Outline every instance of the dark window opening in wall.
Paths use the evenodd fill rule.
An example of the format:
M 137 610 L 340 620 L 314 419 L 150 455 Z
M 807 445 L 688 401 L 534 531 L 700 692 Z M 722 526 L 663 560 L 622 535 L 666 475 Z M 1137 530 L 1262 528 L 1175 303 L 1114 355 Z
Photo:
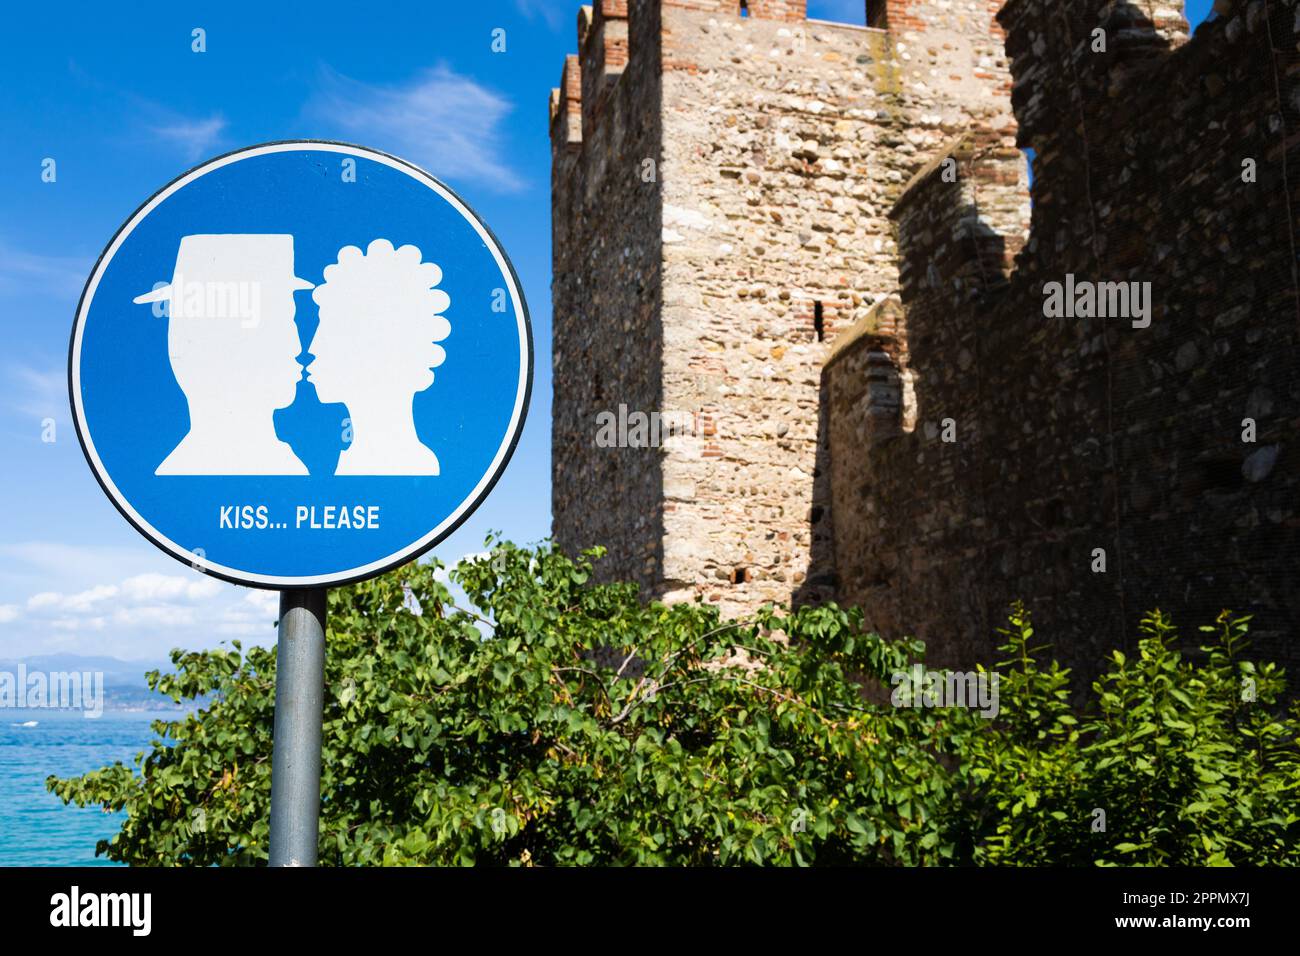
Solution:
M 814 310 L 813 321 L 816 338 L 818 342 L 824 341 L 824 315 L 822 302 L 818 300 L 814 302 Z
M 739 15 L 742 17 L 748 17 L 749 13 L 747 0 L 740 0 L 739 7 Z
M 738 567 L 733 569 L 731 583 L 736 584 L 743 584 L 748 582 L 749 578 L 748 568 Z
M 885 26 L 886 0 L 866 0 L 866 23 L 867 27 L 884 28 Z

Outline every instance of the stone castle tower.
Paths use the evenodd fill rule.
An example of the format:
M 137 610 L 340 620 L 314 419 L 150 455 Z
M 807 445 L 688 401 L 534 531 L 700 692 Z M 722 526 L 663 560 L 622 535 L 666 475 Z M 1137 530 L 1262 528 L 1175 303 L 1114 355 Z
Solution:
M 551 93 L 554 283 L 553 521 L 556 541 L 566 551 L 601 543 L 609 548 L 603 574 L 639 582 L 655 597 L 703 596 L 731 614 L 798 596 L 829 597 L 834 593 L 827 507 L 814 501 L 814 486 L 827 476 L 819 451 L 818 405 L 821 370 L 838 339 L 899 287 L 897 252 L 888 213 L 907 181 L 948 139 L 981 130 L 1004 171 L 987 205 L 1005 232 L 1022 234 L 1028 217 L 1028 190 L 1011 111 L 1009 73 L 992 0 L 887 0 L 868 4 L 868 27 L 806 20 L 803 0 L 604 0 L 578 13 L 578 54 L 566 57 L 560 87 Z M 599 413 L 628 410 L 695 415 L 696 427 L 655 447 L 601 447 L 594 442 Z
M 606 0 L 578 14 L 578 47 L 551 96 L 554 280 L 553 537 L 565 551 L 607 545 L 601 575 L 640 582 L 649 597 L 706 600 L 737 616 L 765 601 L 835 600 L 863 608 L 869 628 L 924 639 L 933 664 L 988 662 L 1009 602 L 1024 599 L 1055 655 L 1086 681 L 1110 649 L 1131 647 L 1139 614 L 1159 606 L 1191 635 L 1225 608 L 1250 614 L 1254 651 L 1300 672 L 1300 235 L 1300 0 L 1221 0 L 1193 37 L 1172 0 L 881 0 L 867 3 L 866 28 L 806 20 L 801 0 Z M 648 446 L 633 429 L 612 443 L 601 417 L 689 412 L 691 427 Z M 1080 281 L 1121 309 L 1050 315 L 1048 289 Z M 1032 209 L 1021 147 L 1035 152 Z M 1140 317 L 1122 306 L 1130 292 L 1145 302 Z

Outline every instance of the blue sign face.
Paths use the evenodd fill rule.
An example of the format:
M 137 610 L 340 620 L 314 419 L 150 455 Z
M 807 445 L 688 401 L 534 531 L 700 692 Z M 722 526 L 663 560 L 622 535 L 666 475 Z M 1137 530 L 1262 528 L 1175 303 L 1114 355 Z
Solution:
M 485 498 L 512 454 L 524 421 L 532 377 L 532 341 L 524 297 L 509 261 L 490 231 L 450 189 L 416 167 L 383 153 L 345 144 L 307 141 L 266 144 L 221 156 L 179 177 L 141 206 L 105 249 L 83 292 L 71 339 L 69 374 L 74 419 L 86 457 L 107 494 L 137 529 L 174 557 L 229 581 L 266 588 L 320 587 L 372 576 L 415 557 L 447 536 Z

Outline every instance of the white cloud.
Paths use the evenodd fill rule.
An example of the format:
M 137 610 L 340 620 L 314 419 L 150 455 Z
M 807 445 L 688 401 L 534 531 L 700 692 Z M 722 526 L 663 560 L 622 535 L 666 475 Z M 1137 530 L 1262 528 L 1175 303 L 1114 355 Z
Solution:
M 416 163 L 440 178 L 474 180 L 503 191 L 523 189 L 524 183 L 502 158 L 502 122 L 513 107 L 506 99 L 444 65 L 425 70 L 404 85 L 380 86 L 357 81 L 324 67 L 318 89 L 304 111 L 313 122 L 335 129 L 341 138 L 375 146 Z
M 27 598 L 27 610 L 32 611 L 57 610 L 77 614 L 87 611 L 116 594 L 118 589 L 111 584 L 102 584 L 75 594 L 61 594 L 56 591 L 44 591 Z
M 0 561 L 8 556 L 30 564 L 29 574 L 0 577 L 10 588 L 32 576 L 46 585 L 38 590 L 32 586 L 0 603 L 0 656 L 16 657 L 55 652 L 117 656 L 126 659 L 162 660 L 173 646 L 199 650 L 236 637 L 249 645 L 274 645 L 279 607 L 278 592 L 234 586 L 176 565 L 176 575 L 140 569 L 141 561 L 152 555 L 148 549 L 64 545 L 54 542 L 28 542 L 0 547 Z M 94 583 L 81 575 L 102 573 L 107 566 L 117 572 L 100 576 L 117 583 Z M 463 607 L 471 606 L 462 589 L 452 584 L 453 601 Z M 465 553 L 456 564 L 486 557 L 487 552 Z M 158 557 L 159 564 L 171 568 L 171 561 Z M 76 577 L 69 576 L 69 565 L 75 569 Z
M 173 604 L 116 607 L 112 612 L 111 621 L 114 626 L 125 628 L 170 628 L 194 626 L 199 619 L 195 607 Z
M 271 615 L 278 618 L 279 610 L 279 592 L 250 589 L 244 598 L 244 602 L 252 606 L 257 612 Z
M 0 650 L 11 657 L 59 651 L 81 654 L 107 654 L 130 658 L 160 658 L 177 645 L 195 649 L 212 646 L 219 639 L 237 636 L 252 644 L 274 643 L 280 596 L 275 592 L 239 588 L 197 573 L 172 575 L 145 571 L 126 578 L 115 584 L 100 584 L 78 591 L 44 590 L 30 595 L 23 604 L 0 604 Z
M 78 593 L 71 596 L 64 601 L 62 606 L 66 610 L 77 612 L 87 612 L 93 609 L 98 605 L 116 596 L 118 592 L 118 587 L 111 585 L 100 585 Z
M 42 610 L 46 608 L 51 608 L 58 607 L 61 602 L 63 596 L 56 592 L 47 592 L 38 593 L 30 597 L 27 601 L 27 609 L 30 611 Z
M 99 79 L 72 60 L 68 68 L 80 85 L 100 96 L 110 97 L 121 103 L 120 114 L 131 119 L 120 127 L 118 135 L 137 150 L 158 144 L 178 151 L 191 163 L 220 151 L 228 125 L 227 120 L 217 111 L 204 116 L 194 116 L 165 105 L 157 101 Z M 163 83 L 163 90 L 170 89 Z M 153 143 L 143 143 L 147 139 Z
M 65 368 L 40 369 L 24 365 L 12 363 L 8 366 L 6 376 L 10 384 L 10 408 L 21 415 L 38 421 L 51 417 L 58 423 L 70 424 L 70 418 L 67 385 L 67 372 Z
M 27 600 L 27 610 L 31 612 L 39 612 L 51 609 L 67 613 L 83 613 L 89 611 L 99 604 L 115 596 L 118 592 L 118 587 L 111 585 L 100 585 L 75 594 L 69 595 L 49 591 L 37 593 Z
M 178 148 L 187 161 L 193 162 L 218 152 L 217 147 L 222 140 L 228 122 L 218 114 L 201 119 L 192 119 L 176 115 L 172 115 L 148 127 L 148 132 L 161 143 Z
M 544 21 L 549 29 L 553 31 L 560 27 L 567 17 L 571 17 L 570 8 L 565 5 L 562 0 L 516 0 L 516 9 L 529 20 L 540 18 Z
M 223 589 L 219 581 L 206 577 L 196 579 L 152 573 L 146 573 L 129 578 L 121 583 L 122 595 L 130 600 L 139 602 L 187 600 L 192 601 L 210 598 L 218 594 Z
M 271 643 L 276 633 L 274 627 L 278 620 L 279 610 L 279 592 L 238 588 L 235 593 L 242 592 L 242 598 L 236 602 L 226 604 L 204 617 L 205 627 L 221 635 L 261 638 L 263 643 Z
M 109 545 L 78 545 L 55 541 L 33 540 L 0 545 L 0 558 L 4 558 L 0 579 L 11 581 L 36 581 L 45 586 L 42 590 L 79 590 L 107 579 L 115 579 L 124 574 L 140 573 L 154 567 L 174 567 L 173 561 L 142 541 L 129 547 Z
M 48 622 L 48 626 L 58 631 L 95 631 L 104 629 L 106 622 L 105 618 L 101 616 L 93 617 L 69 618 L 57 618 Z
M 168 621 L 176 625 L 193 621 L 192 605 L 216 597 L 223 589 L 220 581 L 210 578 L 171 576 L 154 573 L 145 573 L 128 578 L 117 585 L 99 585 L 71 595 L 47 590 L 33 595 L 26 602 L 27 611 L 39 614 L 50 612 L 62 615 L 89 613 L 112 601 L 111 620 L 118 625 L 150 624 Z

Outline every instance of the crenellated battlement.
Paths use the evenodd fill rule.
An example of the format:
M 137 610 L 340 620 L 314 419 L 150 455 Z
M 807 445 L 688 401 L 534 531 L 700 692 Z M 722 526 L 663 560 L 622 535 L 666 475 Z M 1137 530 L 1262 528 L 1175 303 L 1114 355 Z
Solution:
M 582 107 L 582 125 L 584 136 L 590 136 L 595 124 L 605 108 L 609 93 L 627 65 L 629 53 L 628 14 L 628 0 L 599 0 L 593 6 L 584 6 L 579 16 L 578 37 L 581 65 Z
M 1009 0 L 996 16 L 1006 33 L 1006 51 L 1011 60 L 1013 81 L 1012 100 L 1019 126 L 1020 145 L 1043 149 L 1059 128 L 1067 131 L 1136 84 L 1147 82 L 1188 39 L 1188 27 L 1179 5 L 1167 0 L 1138 3 L 1133 0 Z
M 560 85 L 550 91 L 549 112 L 552 144 L 569 150 L 581 143 L 584 130 L 589 135 L 600 117 L 610 90 L 628 64 L 631 54 L 631 20 L 635 18 L 639 26 L 659 31 L 662 8 L 673 8 L 690 12 L 787 23 L 803 22 L 806 18 L 806 0 L 654 0 L 642 3 L 632 0 L 600 0 L 596 4 L 580 6 L 577 17 L 577 54 L 568 55 L 562 69 Z M 575 128 L 574 116 L 580 118 Z
M 1003 136 L 995 130 L 974 128 L 948 143 L 905 187 L 890 212 L 898 233 L 901 300 L 909 309 L 928 297 L 938 296 L 946 306 L 959 305 L 985 295 L 1003 286 L 1027 237 L 1028 203 L 1020 171 L 1024 163 L 1018 150 L 1007 146 Z
M 991 100 L 982 105 L 1002 113 L 1006 104 L 998 102 L 1011 87 L 1001 44 L 1001 27 L 993 18 L 997 0 L 864 0 L 868 16 L 867 27 L 806 19 L 806 0 L 605 0 L 579 8 L 577 19 L 577 53 L 566 57 L 559 86 L 551 90 L 548 104 L 553 147 L 571 151 L 598 128 L 611 91 L 643 45 L 656 70 L 695 73 L 704 67 L 697 56 L 678 56 L 674 24 L 686 25 L 688 34 L 696 24 L 711 24 L 717 42 L 742 42 L 741 52 L 748 54 L 755 43 L 771 44 L 762 68 L 785 68 L 782 56 L 808 54 L 818 60 L 817 46 L 828 33 L 848 34 L 874 64 L 870 72 L 878 90 L 892 92 L 913 107 Z M 728 58 L 745 75 L 748 56 Z M 952 110 L 943 118 L 951 124 Z M 573 117 L 581 117 L 577 131 Z
M 582 140 L 582 89 L 580 61 L 576 55 L 568 55 L 565 59 L 559 88 L 552 89 L 550 96 L 550 128 L 553 147 L 574 151 L 580 148 Z

